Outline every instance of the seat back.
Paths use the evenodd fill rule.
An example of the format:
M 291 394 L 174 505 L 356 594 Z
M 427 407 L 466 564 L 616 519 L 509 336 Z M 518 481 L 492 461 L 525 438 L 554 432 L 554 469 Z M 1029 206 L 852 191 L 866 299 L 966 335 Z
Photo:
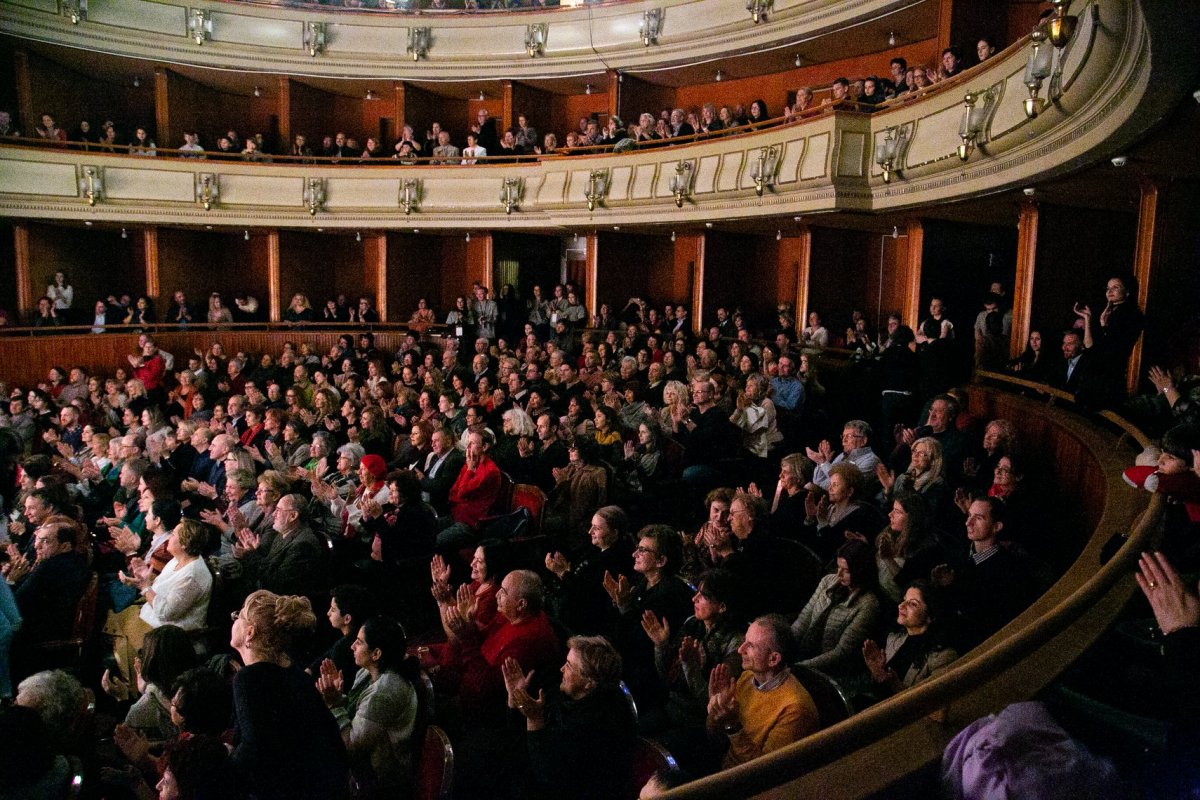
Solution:
M 72 630 L 72 640 L 77 642 L 81 645 L 89 639 L 94 629 L 95 623 L 99 580 L 97 572 L 91 572 L 90 576 L 76 609 Z
M 530 512 L 531 520 L 530 530 L 525 536 L 535 536 L 540 534 L 544 510 L 547 499 L 545 493 L 538 486 L 531 484 L 515 484 L 513 488 L 511 506 L 513 510 L 517 508 L 525 508 Z
M 668 751 L 656 741 L 639 736 L 634 748 L 631 782 L 629 797 L 637 797 L 645 784 L 659 771 L 677 767 L 676 761 Z
M 429 725 L 426 731 L 416 769 L 416 800 L 448 800 L 452 795 L 453 781 L 454 754 L 449 738 L 441 728 L 435 725 Z
M 825 728 L 847 719 L 856 712 L 848 696 L 840 685 L 830 677 L 819 671 L 799 664 L 795 664 L 790 668 L 793 674 L 814 700 L 818 710 L 821 728 Z

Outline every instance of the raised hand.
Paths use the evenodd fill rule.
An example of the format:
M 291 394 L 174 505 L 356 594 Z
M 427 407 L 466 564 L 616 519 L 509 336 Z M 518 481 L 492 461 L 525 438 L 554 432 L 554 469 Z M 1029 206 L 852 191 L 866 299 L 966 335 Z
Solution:
M 560 552 L 556 552 L 552 553 L 547 553 L 545 557 L 545 565 L 547 570 L 553 573 L 561 579 L 570 569 L 570 564 L 564 555 Z
M 1173 387 L 1174 380 L 1169 373 L 1158 366 L 1152 366 L 1149 370 L 1148 376 L 1150 380 L 1156 387 L 1160 393 L 1164 393 Z
M 1075 303 L 1073 309 L 1075 314 L 1086 321 L 1090 321 L 1092 312 L 1089 306 L 1085 305 L 1080 305 L 1079 303 Z
M 878 536 L 876 542 L 878 556 L 883 559 L 892 559 L 896 556 L 894 539 L 890 531 L 883 531 Z
M 470 624 L 455 604 L 445 604 L 439 606 L 443 626 L 449 638 L 460 639 L 469 633 Z
M 895 473 L 886 466 L 883 462 L 876 463 L 875 471 L 877 478 L 884 490 L 890 492 L 894 486 L 895 480 Z
M 691 636 L 684 636 L 680 644 L 679 657 L 681 662 L 687 669 L 696 670 L 703 668 L 706 657 L 705 652 L 699 640 Z
M 873 678 L 878 682 L 887 681 L 889 671 L 886 666 L 885 655 L 874 640 L 868 639 L 863 642 L 862 653 L 866 665 Z
M 319 673 L 316 686 L 326 705 L 330 707 L 341 704 L 343 697 L 343 676 L 332 660 L 324 658 L 319 667 Z
M 738 711 L 738 704 L 735 693 L 736 683 L 727 665 L 722 663 L 715 666 L 710 674 L 709 687 L 708 718 L 716 725 L 723 725 L 736 722 Z
M 462 616 L 469 622 L 473 623 L 476 617 L 478 606 L 478 597 L 474 590 L 469 585 L 464 583 L 458 587 L 455 605 Z
M 244 553 L 255 550 L 259 547 L 262 538 L 247 528 L 242 528 L 237 530 L 235 534 L 237 539 L 238 545 Z
M 149 753 L 149 742 L 146 736 L 139 731 L 124 724 L 118 724 L 113 732 L 113 742 L 133 765 L 140 765 Z
M 665 617 L 660 621 L 652 610 L 647 609 L 643 613 L 641 622 L 643 630 L 653 643 L 658 647 L 665 646 L 670 636 L 670 630 L 668 621 Z
M 431 563 L 431 578 L 434 583 L 448 584 L 450 578 L 451 570 L 441 554 L 432 556 Z
M 1166 635 L 1183 628 L 1200 626 L 1200 597 L 1186 585 L 1162 552 L 1143 553 L 1139 561 L 1139 571 L 1135 573 L 1135 578 L 1150 604 L 1161 631 Z
M 819 511 L 819 502 L 815 492 L 810 491 L 806 494 L 804 502 L 805 507 L 806 517 L 810 519 L 815 519 Z

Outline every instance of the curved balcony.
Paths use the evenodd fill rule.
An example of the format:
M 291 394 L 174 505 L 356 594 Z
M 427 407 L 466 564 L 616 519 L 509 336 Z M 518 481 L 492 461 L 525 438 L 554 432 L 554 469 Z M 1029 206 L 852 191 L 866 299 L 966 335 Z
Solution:
M 892 210 L 964 198 L 1029 184 L 1078 168 L 1120 149 L 1144 134 L 1191 85 L 1184 83 L 1198 55 L 1170 30 L 1180 23 L 1159 5 L 1125 0 L 1096 0 L 1081 7 L 1076 35 L 1053 55 L 1040 95 L 1046 105 L 1034 119 L 1027 117 L 1025 75 L 1030 47 L 1020 42 L 959 80 L 890 104 L 873 114 L 827 109 L 801 122 L 681 145 L 616 154 L 546 157 L 534 162 L 502 165 L 430 166 L 259 163 L 120 156 L 60 149 L 0 148 L 0 215 L 145 223 L 299 227 L 422 228 L 497 227 L 536 229 L 595 227 L 853 211 Z M 889 138 L 894 144 L 886 180 L 882 166 Z M 961 133 L 968 112 L 973 124 L 968 143 Z M 974 97 L 974 110 L 963 106 L 966 91 Z
M 936 36 L 938 4 L 932 0 L 864 0 L 852 3 L 821 0 L 772 0 L 769 12 L 754 19 L 742 0 L 640 0 L 533 9 L 517 14 L 362 12 L 234 2 L 165 0 L 25 0 L 0 5 L 0 28 L 17 37 L 165 63 L 294 75 L 393 78 L 408 80 L 461 80 L 493 75 L 514 79 L 544 78 L 695 64 L 739 54 L 752 54 L 760 60 L 766 52 L 831 35 L 823 49 L 844 54 L 882 49 L 891 31 L 900 30 L 906 43 Z M 789 50 L 781 56 L 789 66 L 794 53 Z

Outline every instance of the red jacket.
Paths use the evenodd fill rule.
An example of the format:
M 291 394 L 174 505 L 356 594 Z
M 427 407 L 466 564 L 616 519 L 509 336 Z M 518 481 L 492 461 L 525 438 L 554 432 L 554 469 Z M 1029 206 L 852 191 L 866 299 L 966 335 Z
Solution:
M 143 365 L 133 369 L 133 377 L 141 381 L 148 392 L 156 390 L 161 386 L 165 368 L 165 363 L 161 355 L 156 352 L 152 357 L 144 361 Z
M 464 465 L 449 493 L 450 513 L 455 522 L 462 523 L 474 528 L 493 506 L 499 494 L 503 480 L 500 470 L 492 460 L 485 455 L 477 468 L 472 470 L 468 465 Z

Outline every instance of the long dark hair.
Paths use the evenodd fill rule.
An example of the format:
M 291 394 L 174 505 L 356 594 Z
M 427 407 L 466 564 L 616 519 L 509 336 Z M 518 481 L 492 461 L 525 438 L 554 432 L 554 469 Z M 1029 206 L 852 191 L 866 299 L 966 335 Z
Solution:
M 419 662 L 416 657 L 407 654 L 407 637 L 402 625 L 391 617 L 377 616 L 365 621 L 360 632 L 368 648 L 381 650 L 382 655 L 379 665 L 380 671 L 394 671 L 411 682 L 418 680 L 420 669 Z

